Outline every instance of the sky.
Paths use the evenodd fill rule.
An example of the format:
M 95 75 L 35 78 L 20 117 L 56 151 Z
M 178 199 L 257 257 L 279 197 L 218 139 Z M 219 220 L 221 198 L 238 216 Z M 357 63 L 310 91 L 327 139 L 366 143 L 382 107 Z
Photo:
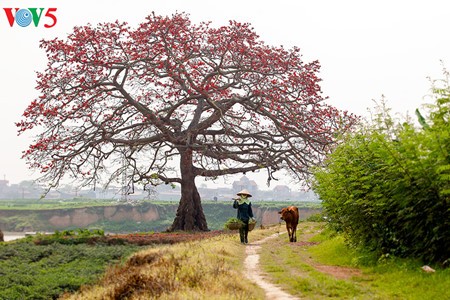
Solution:
M 30 135 L 18 136 L 15 122 L 20 121 L 23 111 L 32 100 L 37 97 L 35 72 L 44 70 L 46 62 L 45 52 L 38 47 L 41 39 L 64 38 L 71 32 L 74 26 L 106 22 L 125 21 L 134 27 L 152 13 L 170 15 L 176 12 L 184 12 L 189 14 L 193 23 L 210 20 L 213 26 L 227 25 L 229 20 L 250 23 L 255 31 L 266 44 L 289 48 L 296 46 L 300 48 L 305 62 L 318 60 L 322 66 L 319 74 L 323 95 L 329 98 L 326 102 L 340 109 L 364 116 L 383 96 L 394 113 L 412 115 L 415 109 L 426 103 L 425 97 L 430 93 L 430 79 L 443 79 L 443 67 L 450 67 L 450 22 L 448 18 L 449 0 L 408 1 L 400 0 L 393 1 L 329 0 L 256 1 L 244 0 L 213 1 L 187 0 L 181 1 L 157 0 L 139 1 L 67 0 L 2 0 L 0 4 L 0 106 L 1 151 L 0 160 L 0 178 L 13 183 L 37 178 L 37 174 L 30 171 L 21 156 L 33 139 Z M 44 24 L 51 23 L 51 19 L 43 16 L 38 26 L 19 27 L 16 22 L 11 28 L 4 8 L 35 8 L 44 8 L 44 15 L 50 7 L 55 9 L 56 24 L 51 28 L 44 28 Z M 247 174 L 249 178 L 264 186 L 266 177 L 262 174 Z M 219 186 L 226 186 L 232 183 L 233 177 L 226 180 L 219 179 L 214 183 Z M 285 184 L 290 181 L 281 177 L 280 183 Z

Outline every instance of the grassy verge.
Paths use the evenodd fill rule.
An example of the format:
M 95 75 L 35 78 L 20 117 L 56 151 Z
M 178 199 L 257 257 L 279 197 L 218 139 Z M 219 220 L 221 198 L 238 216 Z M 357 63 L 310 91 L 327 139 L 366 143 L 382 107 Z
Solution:
M 309 299 L 324 299 L 328 298 L 341 299 L 450 299 L 450 269 L 442 269 L 436 268 L 436 273 L 426 273 L 421 270 L 422 264 L 416 261 L 395 259 L 394 258 L 378 260 L 369 253 L 365 253 L 347 248 L 342 237 L 324 234 L 316 235 L 321 228 L 320 223 L 313 223 L 305 222 L 300 224 L 297 243 L 289 244 L 286 235 L 282 235 L 264 245 L 261 254 L 261 260 L 264 271 L 268 272 L 274 282 L 281 285 L 292 294 Z
M 189 299 L 264 299 L 264 292 L 243 275 L 243 262 L 245 258 L 245 246 L 240 244 L 237 231 L 231 234 L 227 234 L 204 240 L 167 246 L 161 246 L 139 251 L 127 260 L 124 265 L 110 268 L 96 285 L 86 286 L 77 293 L 64 295 L 63 299 Z M 258 240 L 273 233 L 272 231 L 255 229 L 248 237 L 252 240 Z

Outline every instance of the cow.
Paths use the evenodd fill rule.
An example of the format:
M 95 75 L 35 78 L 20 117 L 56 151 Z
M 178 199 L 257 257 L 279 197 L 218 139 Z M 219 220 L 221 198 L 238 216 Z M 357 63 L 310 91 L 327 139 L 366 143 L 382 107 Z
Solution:
M 278 212 L 281 216 L 279 217 L 286 222 L 286 226 L 289 236 L 289 241 L 292 242 L 296 242 L 296 230 L 298 223 L 299 219 L 299 215 L 298 208 L 295 206 L 291 206 L 284 208 Z

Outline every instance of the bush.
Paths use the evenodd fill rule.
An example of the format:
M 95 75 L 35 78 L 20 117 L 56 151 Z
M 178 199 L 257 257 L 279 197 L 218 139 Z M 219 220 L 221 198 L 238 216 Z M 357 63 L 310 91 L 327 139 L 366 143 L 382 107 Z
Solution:
M 71 245 L 69 244 L 81 244 L 85 243 L 94 242 L 100 237 L 104 237 L 104 231 L 100 229 L 77 229 L 75 230 L 65 230 L 61 232 L 56 230 L 55 233 L 50 235 L 44 234 L 36 234 L 38 235 L 32 239 L 36 245 L 47 245 L 55 243 Z
M 327 217 L 322 213 L 315 213 L 317 214 L 313 214 L 309 216 L 306 220 L 306 221 L 313 222 L 323 222 L 327 220 Z
M 416 128 L 411 121 L 396 123 L 389 114 L 389 110 L 382 105 L 372 124 L 366 125 L 344 138 L 342 142 L 329 157 L 324 166 L 314 170 L 315 180 L 314 189 L 323 201 L 324 210 L 330 218 L 330 225 L 336 229 L 344 232 L 351 243 L 373 249 L 384 255 L 388 254 L 421 258 L 425 262 L 444 262 L 449 259 L 450 239 L 450 126 L 449 122 L 450 104 L 450 87 L 443 89 L 435 89 L 435 104 L 429 106 L 430 111 L 428 121 L 417 110 L 417 115 L 422 128 Z

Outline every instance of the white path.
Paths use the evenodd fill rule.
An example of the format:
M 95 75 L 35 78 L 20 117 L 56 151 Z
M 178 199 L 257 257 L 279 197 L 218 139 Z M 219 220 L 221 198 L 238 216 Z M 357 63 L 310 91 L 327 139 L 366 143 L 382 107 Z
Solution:
M 269 239 L 275 238 L 278 234 L 274 234 L 261 240 L 246 245 L 246 252 L 247 256 L 244 263 L 246 271 L 246 276 L 260 286 L 266 293 L 266 300 L 289 300 L 300 299 L 293 296 L 287 293 L 282 290 L 277 286 L 265 280 L 262 272 L 259 266 L 259 258 L 260 260 L 259 252 L 262 243 L 266 242 Z

